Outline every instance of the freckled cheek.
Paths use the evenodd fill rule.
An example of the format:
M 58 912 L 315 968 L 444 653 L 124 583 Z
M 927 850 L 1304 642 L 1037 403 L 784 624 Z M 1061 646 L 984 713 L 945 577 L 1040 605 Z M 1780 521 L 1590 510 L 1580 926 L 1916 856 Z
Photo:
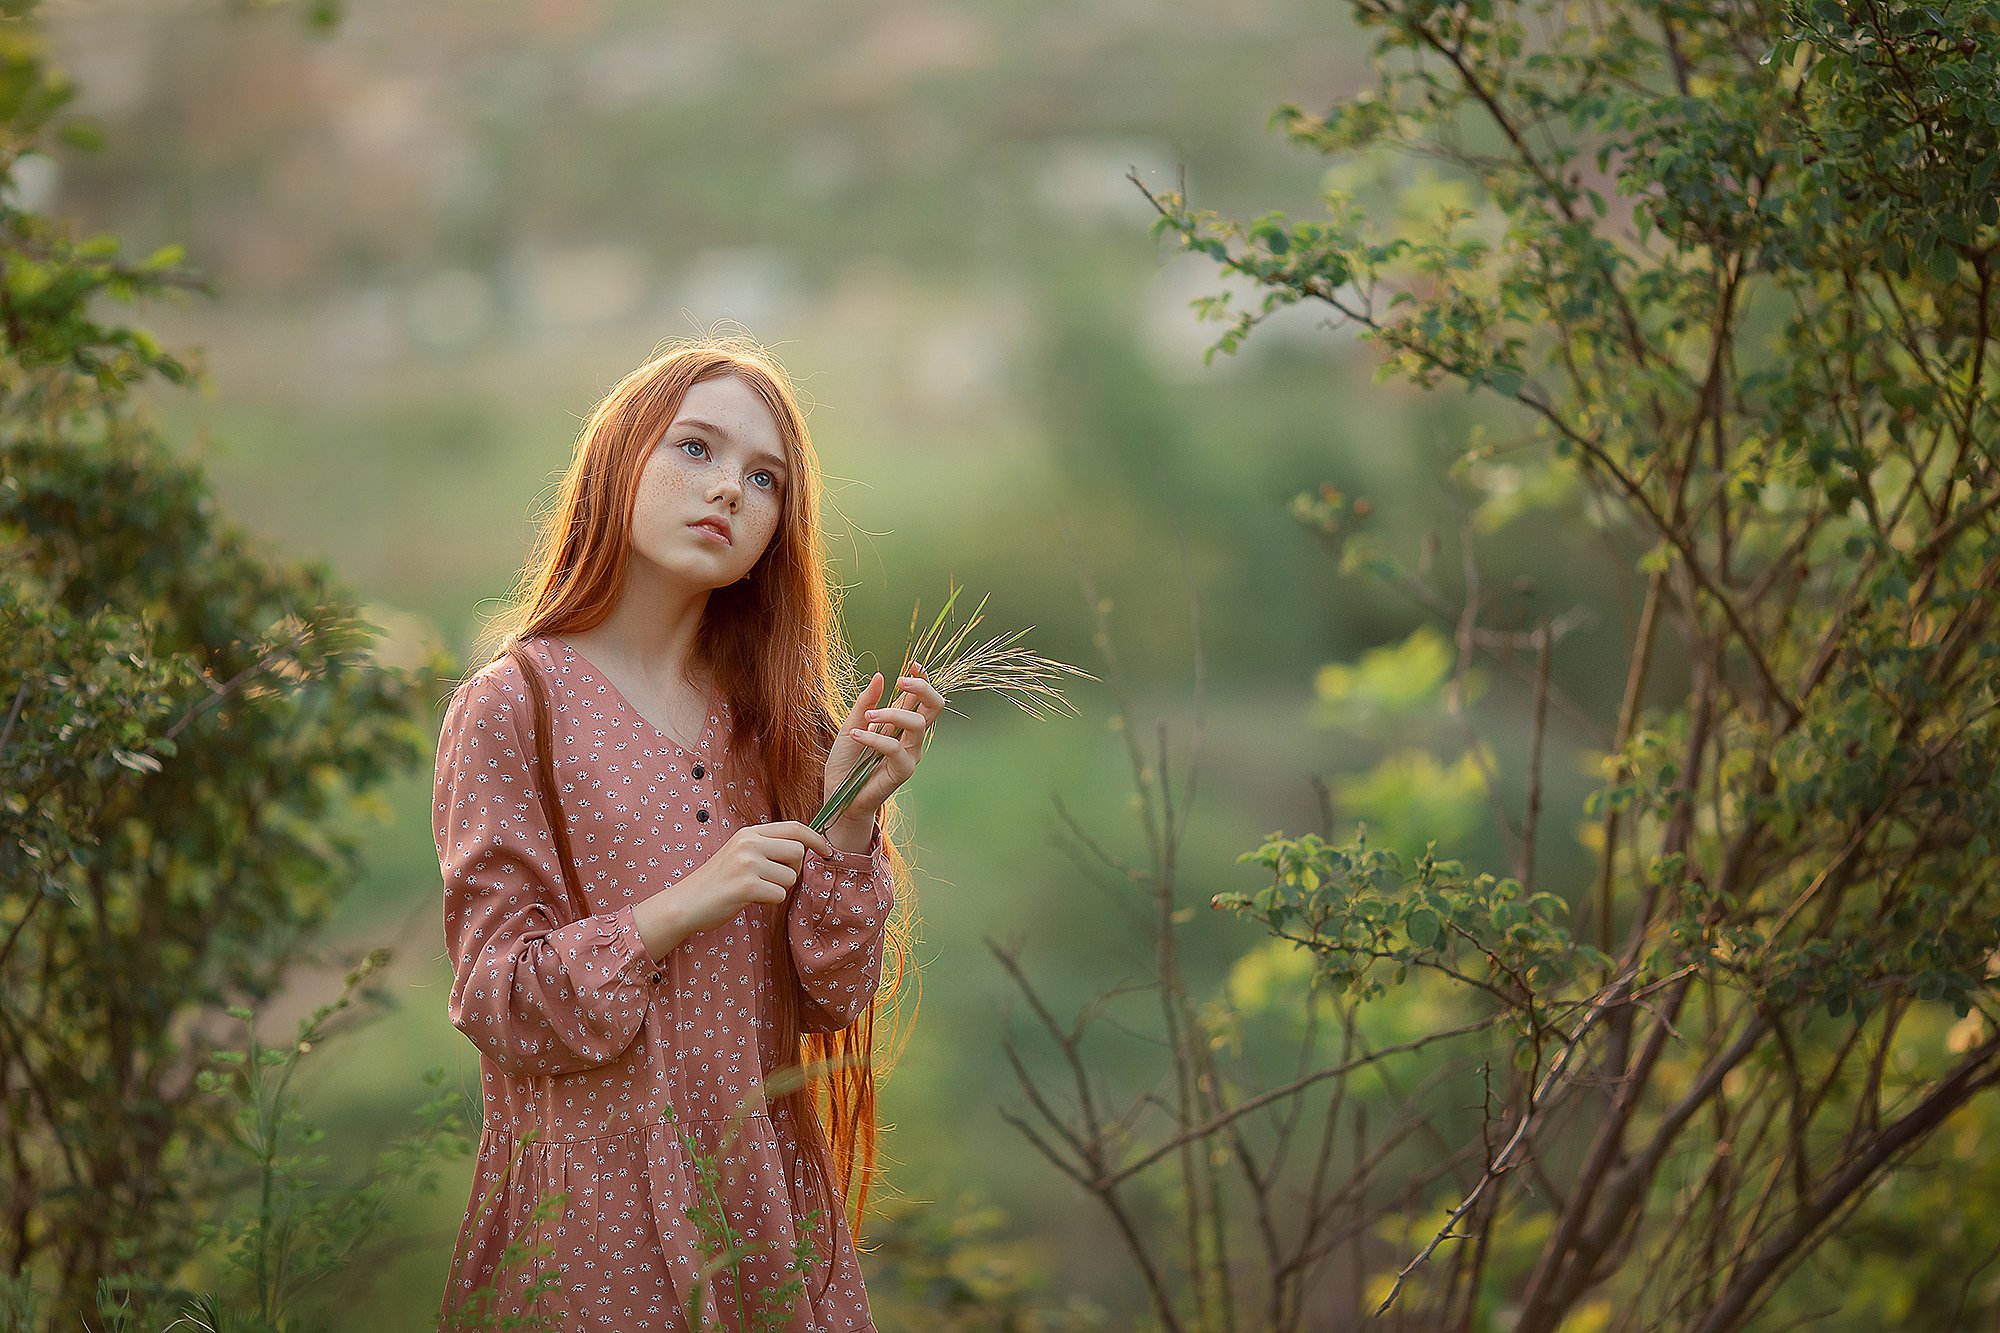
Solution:
M 635 499 L 634 524 L 636 528 L 664 531 L 687 521 L 685 515 L 705 507 L 691 479 L 665 471 L 652 471 L 642 475 Z
M 739 517 L 734 534 L 733 548 L 728 556 L 740 567 L 741 574 L 750 572 L 769 550 L 772 537 L 758 530 L 754 531 L 746 528 Z
M 757 534 L 759 548 L 767 545 L 774 537 L 780 525 L 781 513 L 781 504 L 778 500 L 766 498 L 752 509 L 747 507 L 743 516 L 747 521 L 745 525 Z

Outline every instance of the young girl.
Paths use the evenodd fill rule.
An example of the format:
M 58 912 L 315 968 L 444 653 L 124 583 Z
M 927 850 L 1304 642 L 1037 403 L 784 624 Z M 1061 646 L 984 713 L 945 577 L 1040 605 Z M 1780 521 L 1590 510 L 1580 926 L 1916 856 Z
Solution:
M 484 1111 L 476 1180 L 448 1279 L 445 1322 L 527 1309 L 526 1286 L 537 1273 L 560 1274 L 531 1307 L 559 1330 L 681 1329 L 692 1296 L 704 1326 L 751 1327 L 760 1311 L 789 1310 L 769 1326 L 797 1330 L 873 1329 L 842 1202 L 860 1216 L 874 1157 L 873 1025 L 887 941 L 898 978 L 905 934 L 888 930 L 903 862 L 883 832 L 945 700 L 913 663 L 890 707 L 878 672 L 850 703 L 837 688 L 841 659 L 818 522 L 822 481 L 791 382 L 769 354 L 742 340 L 706 339 L 677 345 L 616 384 L 585 425 L 555 509 L 520 584 L 520 610 L 501 652 L 453 693 L 437 750 L 434 822 L 453 975 L 448 1014 L 480 1051 Z M 883 757 L 852 805 L 821 834 L 805 823 L 867 753 Z M 546 688 L 546 735 L 521 658 Z M 741 1241 L 741 1257 L 724 1253 L 717 1224 Z

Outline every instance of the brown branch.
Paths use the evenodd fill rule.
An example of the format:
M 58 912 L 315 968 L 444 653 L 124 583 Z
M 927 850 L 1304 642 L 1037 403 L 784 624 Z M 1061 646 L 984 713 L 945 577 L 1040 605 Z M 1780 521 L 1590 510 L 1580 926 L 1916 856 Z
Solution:
M 12 736 L 13 731 L 21 713 L 28 693 L 28 682 L 24 679 L 19 686 L 9 709 L 4 725 L 0 725 L 0 757 L 4 757 Z
M 1537 672 L 1529 765 L 1529 785 L 1525 807 L 1520 879 L 1523 895 L 1532 895 L 1534 884 L 1536 841 L 1541 807 L 1543 747 L 1547 728 L 1547 701 L 1552 652 L 1547 629 L 1546 624 L 1537 630 Z
M 1753 1015 L 1734 1041 L 1708 1065 L 1691 1089 L 1663 1117 L 1641 1154 L 1613 1172 L 1605 1160 L 1607 1179 L 1602 1204 L 1584 1226 L 1577 1212 L 1578 1225 L 1567 1231 L 1571 1241 L 1565 1252 L 1546 1251 L 1556 1259 L 1545 1282 L 1532 1284 L 1517 1327 L 1521 1331 L 1548 1329 L 1583 1291 L 1593 1284 L 1605 1252 L 1627 1233 L 1630 1221 L 1665 1156 L 1682 1129 L 1721 1087 L 1724 1079 L 1754 1048 L 1767 1026 L 1762 1015 Z M 1657 1039 L 1665 1029 L 1664 1019 L 1654 1032 Z M 1628 1086 L 1639 1087 L 1643 1078 Z
M 1527 1140 L 1530 1128 L 1555 1089 L 1587 1034 L 1605 1014 L 1613 1009 L 1633 978 L 1627 974 L 1600 994 L 1530 1096 L 1506 1144 L 1488 1160 L 1484 1171 L 1469 1193 L 1451 1211 L 1443 1225 L 1427 1245 L 1400 1270 L 1388 1293 L 1373 1314 L 1378 1318 L 1390 1309 L 1410 1276 L 1447 1240 L 1463 1238 L 1454 1231 L 1457 1225 L 1503 1173 L 1512 1168 L 1512 1158 Z
M 1102 1182 L 1115 1187 L 1183 1146 L 1201 1139 L 1245 1116 L 1330 1078 L 1339 1078 L 1394 1056 L 1416 1051 L 1438 1042 L 1478 1032 L 1495 1026 L 1507 1017 L 1500 1013 L 1480 1021 L 1389 1046 L 1314 1072 L 1246 1100 L 1202 1124 L 1190 1126 L 1172 1138 L 1148 1151 L 1144 1156 L 1116 1170 Z
M 1825 1181 L 1808 1205 L 1794 1210 L 1790 1224 L 1773 1237 L 1749 1261 L 1736 1269 L 1720 1298 L 1690 1333 L 1732 1333 L 1752 1314 L 1766 1284 L 1803 1244 L 1826 1225 L 1833 1213 L 1871 1182 L 1891 1161 L 1921 1141 L 1976 1094 L 2000 1081 L 2000 1035 L 1993 1036 L 1963 1060 L 1956 1069 L 1928 1092 L 1914 1109 L 1873 1135 L 1867 1146 Z

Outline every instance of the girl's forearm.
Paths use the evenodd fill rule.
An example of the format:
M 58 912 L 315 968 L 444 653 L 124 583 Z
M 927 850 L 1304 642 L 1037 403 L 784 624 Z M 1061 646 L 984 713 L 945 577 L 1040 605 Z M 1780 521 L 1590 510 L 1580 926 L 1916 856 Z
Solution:
M 641 939 L 650 958 L 656 962 L 693 932 L 680 911 L 671 885 L 634 905 L 634 917 Z

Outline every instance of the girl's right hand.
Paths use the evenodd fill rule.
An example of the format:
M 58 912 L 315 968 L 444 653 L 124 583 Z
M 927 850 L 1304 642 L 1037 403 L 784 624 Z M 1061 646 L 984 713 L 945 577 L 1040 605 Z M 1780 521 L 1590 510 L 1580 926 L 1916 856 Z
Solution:
M 634 915 L 649 954 L 656 959 L 689 935 L 725 924 L 752 903 L 783 904 L 803 872 L 803 858 L 808 847 L 823 858 L 836 852 L 828 839 L 805 823 L 787 820 L 741 827 L 699 867 L 637 905 Z

